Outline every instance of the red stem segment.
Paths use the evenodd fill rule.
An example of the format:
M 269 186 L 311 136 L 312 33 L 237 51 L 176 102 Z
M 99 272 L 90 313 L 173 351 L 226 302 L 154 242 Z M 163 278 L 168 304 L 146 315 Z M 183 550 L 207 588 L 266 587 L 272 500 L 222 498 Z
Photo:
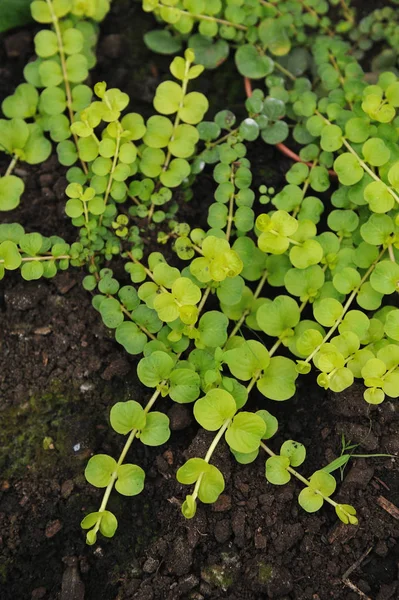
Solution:
M 289 148 L 283 143 L 279 143 L 274 146 L 282 153 L 296 162 L 300 162 L 305 164 L 310 167 L 314 166 L 311 162 L 307 162 L 301 159 L 301 157 Z M 248 98 L 252 95 L 252 88 L 251 81 L 248 77 L 244 77 L 244 85 L 246 94 Z M 329 175 L 336 177 L 335 171 L 329 169 Z

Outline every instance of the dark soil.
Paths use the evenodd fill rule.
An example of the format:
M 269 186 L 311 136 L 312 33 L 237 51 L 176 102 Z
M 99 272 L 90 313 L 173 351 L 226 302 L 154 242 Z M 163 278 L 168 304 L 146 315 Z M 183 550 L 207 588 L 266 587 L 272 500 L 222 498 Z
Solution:
M 393 459 L 356 459 L 346 468 L 335 499 L 356 505 L 359 516 L 359 527 L 343 526 L 329 506 L 312 516 L 301 511 L 296 500 L 301 487 L 294 482 L 278 489 L 264 479 L 264 462 L 261 458 L 246 467 L 235 464 L 226 448 L 220 445 L 214 459 L 226 477 L 226 490 L 214 507 L 199 506 L 196 518 L 185 522 L 179 509 L 186 490 L 174 480 L 175 471 L 188 457 L 205 453 L 210 436 L 195 426 L 189 409 L 180 405 L 160 404 L 170 415 L 173 437 L 161 450 L 135 445 L 130 452 L 147 473 L 145 493 L 131 500 L 114 494 L 109 502 L 120 523 L 114 540 L 100 539 L 94 547 L 87 547 L 79 525 L 84 514 L 99 507 L 101 492 L 87 484 L 82 473 L 87 460 L 95 451 L 118 455 L 122 440 L 107 426 L 109 409 L 116 401 L 133 398 L 142 402 L 148 393 L 138 384 L 135 374 L 136 361 L 124 353 L 101 323 L 80 283 L 83 274 L 73 270 L 48 281 L 26 283 L 13 276 L 0 283 L 0 470 L 0 600 L 153 600 L 202 599 L 257 600 L 272 598 L 303 600 L 356 600 L 360 595 L 341 582 L 347 571 L 369 550 L 369 554 L 347 577 L 371 600 L 386 600 L 398 598 L 399 522 L 384 506 L 384 498 L 399 507 L 399 474 Z M 309 379 L 302 383 L 294 400 L 280 404 L 253 397 L 252 406 L 269 408 L 280 420 L 280 430 L 271 447 L 278 449 L 283 440 L 293 438 L 307 445 L 308 456 L 302 472 L 306 475 L 340 455 L 341 434 L 359 445 L 358 453 L 399 453 L 399 412 L 389 400 L 371 411 L 363 400 L 360 386 L 340 395 L 325 394 Z M 133 108 L 150 114 L 153 91 L 168 62 L 150 54 L 142 42 L 142 33 L 152 27 L 152 17 L 143 14 L 138 3 L 118 2 L 104 24 L 99 49 L 99 61 L 93 79 L 107 79 L 111 86 L 120 86 L 131 95 Z M 37 168 L 22 168 L 27 190 L 20 208 L 1 219 L 20 220 L 29 230 L 61 234 L 73 241 L 73 232 L 64 213 L 64 173 L 53 158 Z M 7 95 L 21 79 L 21 70 L 32 52 L 32 28 L 5 35 L 0 46 L 0 95 Z M 284 170 L 286 161 L 261 145 L 253 154 L 253 161 L 263 162 L 263 182 L 277 186 L 282 180 L 274 165 Z M 228 64 L 224 70 L 207 76 L 204 86 L 219 90 L 228 84 L 230 106 L 243 98 L 240 82 L 230 80 L 232 69 Z M 191 208 L 199 214 L 204 193 L 197 189 Z M 219 97 L 214 99 L 224 104 L 227 98 Z

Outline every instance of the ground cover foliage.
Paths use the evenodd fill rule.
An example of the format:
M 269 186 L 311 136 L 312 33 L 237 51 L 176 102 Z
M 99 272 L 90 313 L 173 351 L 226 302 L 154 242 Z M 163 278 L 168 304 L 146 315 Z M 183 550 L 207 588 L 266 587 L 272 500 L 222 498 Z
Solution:
M 1 105 L 0 144 L 11 160 L 0 180 L 0 211 L 11 211 L 23 201 L 24 181 L 13 172 L 18 163 L 36 164 L 47 159 L 55 146 L 59 162 L 68 168 L 65 211 L 78 233 L 71 245 L 57 232 L 47 238 L 16 223 L 0 225 L 0 278 L 9 270 L 19 270 L 26 281 L 55 276 L 59 270 L 78 267 L 88 270 L 82 285 L 93 294 L 93 306 L 127 353 L 138 357 L 137 376 L 143 385 L 153 390 L 151 397 L 119 402 L 110 410 L 110 426 L 125 439 L 120 456 L 94 455 L 84 471 L 88 482 L 105 490 L 101 506 L 82 520 L 89 544 L 95 543 L 98 532 L 112 538 L 117 528 L 117 517 L 106 508 L 111 492 L 133 497 L 144 489 L 146 475 L 140 466 L 125 460 L 133 442 L 156 446 L 170 439 L 169 418 L 157 409 L 157 399 L 167 396 L 176 403 L 192 403 L 194 416 L 201 427 L 216 434 L 205 455 L 189 459 L 175 474 L 189 489 L 181 510 L 188 519 L 195 515 L 197 502 L 214 503 L 224 490 L 224 475 L 211 461 L 218 443 L 227 443 L 233 457 L 244 466 L 263 454 L 267 481 L 281 486 L 294 477 L 304 486 L 297 499 L 304 510 L 313 512 L 330 503 L 343 523 L 357 524 L 355 507 L 333 501 L 336 482 L 331 473 L 341 465 L 322 465 L 308 480 L 295 470 L 306 460 L 306 448 L 298 441 L 288 440 L 278 449 L 269 441 L 277 431 L 278 421 L 268 410 L 245 410 L 252 388 L 272 401 L 288 401 L 295 394 L 297 378 L 314 370 L 320 387 L 341 393 L 357 379 L 364 381 L 364 401 L 374 405 L 399 395 L 399 313 L 395 299 L 399 281 L 398 248 L 399 157 L 398 132 L 399 83 L 395 64 L 399 31 L 393 6 L 384 8 L 359 21 L 347 2 L 301 1 L 144 1 L 143 10 L 154 13 L 162 27 L 144 36 L 148 47 L 164 54 L 180 53 L 170 63 L 170 77 L 158 85 L 153 101 L 154 115 L 146 119 L 130 110 L 128 94 L 101 81 L 92 88 L 85 83 L 94 62 L 98 27 L 110 8 L 108 0 L 35 0 L 30 6 L 33 19 L 44 26 L 35 36 L 36 59 L 26 65 L 23 82 Z M 239 117 L 227 108 L 208 120 L 209 103 L 205 95 L 195 90 L 196 79 L 225 60 L 232 48 L 239 78 L 245 79 L 247 99 Z M 254 190 L 247 146 L 259 138 L 295 159 L 282 189 L 277 192 L 265 184 Z M 216 189 L 208 207 L 207 230 L 179 220 L 179 202 L 193 200 L 192 185 L 210 168 Z M 378 41 L 384 49 L 373 59 L 372 72 L 365 72 L 365 53 Z M 157 231 L 158 250 L 146 253 L 146 242 Z M 113 261 L 124 261 L 125 277 L 114 277 Z M 167 261 L 166 247 L 174 250 L 175 259 Z

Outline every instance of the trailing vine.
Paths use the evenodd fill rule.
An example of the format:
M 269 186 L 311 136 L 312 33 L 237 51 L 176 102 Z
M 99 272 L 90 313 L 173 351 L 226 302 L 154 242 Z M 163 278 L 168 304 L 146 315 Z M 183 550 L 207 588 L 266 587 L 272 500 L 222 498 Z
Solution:
M 357 24 L 355 12 L 347 2 L 319 0 L 284 1 L 144 0 L 143 8 L 168 26 L 144 36 L 151 49 L 171 54 L 185 50 L 170 62 L 171 77 L 158 85 L 153 102 L 154 114 L 146 120 L 131 109 L 129 95 L 100 81 L 92 89 L 84 83 L 93 65 L 97 26 L 110 8 L 106 0 L 42 0 L 31 2 L 34 20 L 49 26 L 35 35 L 36 58 L 24 71 L 26 80 L 1 106 L 6 119 L 0 120 L 0 143 L 11 159 L 0 184 L 0 210 L 11 210 L 19 204 L 25 184 L 12 172 L 19 160 L 32 164 L 46 160 L 55 141 L 60 164 L 68 167 L 65 210 L 79 233 L 72 245 L 55 235 L 47 238 L 36 232 L 26 233 L 20 224 L 0 225 L 0 279 L 9 270 L 19 269 L 26 280 L 50 277 L 69 266 L 85 268 L 84 288 L 93 294 L 93 307 L 127 352 L 137 358 L 137 377 L 150 391 L 148 398 L 115 403 L 110 412 L 111 428 L 125 439 L 118 459 L 99 453 L 90 458 L 84 474 L 89 483 L 105 491 L 100 506 L 81 521 L 89 544 L 94 544 L 99 533 L 112 538 L 118 521 L 107 505 L 114 490 L 129 497 L 142 492 L 146 476 L 141 466 L 127 461 L 136 441 L 151 446 L 165 444 L 170 437 L 169 418 L 158 409 L 160 397 L 182 404 L 192 403 L 196 422 L 215 435 L 203 457 L 191 458 L 177 470 L 177 481 L 191 487 L 181 507 L 185 518 L 194 518 L 198 502 L 215 503 L 225 486 L 223 474 L 211 461 L 218 444 L 226 443 L 236 461 L 244 465 L 263 457 L 267 481 L 281 486 L 294 477 L 304 487 L 297 498 L 304 511 L 315 512 L 328 502 L 345 524 L 357 524 L 355 507 L 333 501 L 336 482 L 331 473 L 338 466 L 325 465 L 307 478 L 296 470 L 305 462 L 306 448 L 299 442 L 287 439 L 276 452 L 272 439 L 279 427 L 276 417 L 262 406 L 262 400 L 287 401 L 295 395 L 298 376 L 315 371 L 319 387 L 338 393 L 350 387 L 356 378 L 364 384 L 364 400 L 372 405 L 399 396 L 399 310 L 390 297 L 399 290 L 399 135 L 398 130 L 399 80 L 391 64 L 371 76 L 363 71 L 361 59 L 373 40 L 386 42 L 390 59 L 398 51 L 399 29 L 391 9 L 376 11 Z M 247 96 L 238 117 L 226 108 L 205 121 L 209 105 L 205 95 L 192 89 L 205 68 L 216 68 L 227 56 L 231 48 Z M 276 191 L 267 181 L 253 190 L 253 168 L 247 154 L 255 140 L 273 146 L 294 161 L 285 176 L 286 184 Z M 179 191 L 190 200 L 194 181 L 200 181 L 204 170 L 213 173 L 214 194 L 207 204 L 207 227 L 179 221 Z M 247 410 L 246 402 L 256 388 L 259 411 Z M 156 232 L 159 250 L 147 253 L 145 242 Z M 123 261 L 125 277 L 114 277 L 113 261 Z M 167 262 L 165 244 L 175 253 Z

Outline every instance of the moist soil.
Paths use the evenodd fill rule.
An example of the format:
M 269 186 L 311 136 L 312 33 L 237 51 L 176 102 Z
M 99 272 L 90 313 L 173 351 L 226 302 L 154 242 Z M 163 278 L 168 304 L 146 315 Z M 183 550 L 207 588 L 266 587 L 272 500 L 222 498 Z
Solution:
M 23 282 L 13 273 L 0 283 L 0 600 L 219 600 L 257 600 L 271 598 L 306 600 L 394 599 L 398 597 L 399 525 L 399 475 L 394 458 L 352 459 L 339 480 L 335 499 L 355 505 L 360 520 L 357 527 L 341 525 L 330 505 L 313 515 L 302 512 L 296 499 L 301 488 L 295 481 L 280 488 L 269 484 L 264 478 L 264 456 L 247 466 L 236 465 L 225 446 L 220 445 L 213 458 L 224 473 L 227 489 L 213 507 L 200 505 L 195 519 L 185 521 L 179 508 L 186 491 L 175 479 L 176 469 L 190 456 L 204 456 L 211 436 L 196 426 L 189 408 L 162 400 L 159 407 L 168 413 L 173 431 L 170 441 L 159 449 L 133 445 L 129 455 L 147 471 L 145 492 L 132 499 L 113 494 L 108 505 L 120 522 L 114 539 L 102 539 L 88 548 L 79 524 L 84 514 L 98 508 L 102 493 L 86 483 L 82 472 L 92 453 L 103 452 L 118 456 L 123 440 L 108 427 L 109 408 L 117 401 L 133 399 L 143 402 L 149 394 L 135 378 L 136 360 L 125 353 L 102 324 L 81 284 L 83 273 L 73 269 L 49 281 Z M 391 400 L 371 409 L 363 400 L 360 385 L 340 395 L 323 392 L 310 376 L 301 381 L 295 398 L 285 403 L 274 403 L 254 395 L 250 408 L 267 408 L 280 419 L 279 433 L 270 444 L 276 451 L 285 439 L 294 439 L 306 444 L 308 455 L 302 471 L 306 476 L 340 455 L 342 437 L 360 445 L 355 452 L 399 454 L 399 412 Z M 153 91 L 167 70 L 168 59 L 155 57 L 145 49 L 141 35 L 153 27 L 152 15 L 145 15 L 137 3 L 117 2 L 103 25 L 93 81 L 107 79 L 110 87 L 119 86 L 131 95 L 133 109 L 150 115 Z M 65 172 L 53 157 L 36 169 L 23 165 L 19 171 L 27 186 L 20 208 L 1 217 L 3 221 L 20 221 L 28 231 L 62 235 L 72 243 L 75 234 L 64 213 Z M 33 26 L 9 33 L 0 40 L 0 94 L 3 99 L 21 80 L 22 68 L 33 53 L 32 41 L 35 30 Z M 243 99 L 242 83 L 234 77 L 234 66 L 227 62 L 224 67 L 203 77 L 201 86 L 218 108 L 237 106 Z M 260 182 L 281 187 L 289 161 L 264 145 L 255 146 L 250 156 Z M 190 204 L 184 207 L 183 217 L 198 224 L 211 191 L 211 177 L 206 175 Z M 228 91 L 212 97 L 214 89 Z

